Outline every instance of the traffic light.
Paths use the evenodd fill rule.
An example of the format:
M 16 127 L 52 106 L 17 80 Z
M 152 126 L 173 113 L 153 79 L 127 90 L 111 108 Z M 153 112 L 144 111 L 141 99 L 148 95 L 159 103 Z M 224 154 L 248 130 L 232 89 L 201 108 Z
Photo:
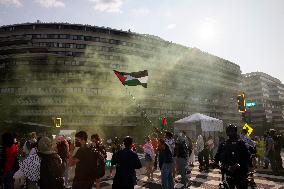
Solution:
M 53 120 L 54 122 L 54 126 L 58 128 L 60 128 L 62 123 L 62 119 L 58 117 Z
M 238 109 L 240 113 L 241 111 L 242 113 L 246 112 L 246 105 L 245 94 L 243 93 L 237 96 Z

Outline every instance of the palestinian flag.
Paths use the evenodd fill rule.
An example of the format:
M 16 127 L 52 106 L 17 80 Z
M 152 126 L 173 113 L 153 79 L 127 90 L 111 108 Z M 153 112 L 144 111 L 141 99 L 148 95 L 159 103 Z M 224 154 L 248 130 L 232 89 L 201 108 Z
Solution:
M 145 88 L 147 88 L 148 75 L 148 71 L 147 70 L 136 72 L 127 73 L 125 72 L 119 72 L 115 70 L 113 70 L 116 75 L 123 85 L 132 86 L 142 85 Z

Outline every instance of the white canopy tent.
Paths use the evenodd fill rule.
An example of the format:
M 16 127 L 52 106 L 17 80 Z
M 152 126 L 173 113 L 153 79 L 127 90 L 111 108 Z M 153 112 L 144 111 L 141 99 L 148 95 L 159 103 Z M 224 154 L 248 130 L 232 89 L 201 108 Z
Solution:
M 218 132 L 223 132 L 223 121 L 216 118 L 210 117 L 206 115 L 200 113 L 196 113 L 189 116 L 179 120 L 174 123 L 174 127 L 175 133 L 181 131 L 185 131 L 191 137 L 197 138 L 195 137 L 199 134 L 213 132 L 211 133 Z

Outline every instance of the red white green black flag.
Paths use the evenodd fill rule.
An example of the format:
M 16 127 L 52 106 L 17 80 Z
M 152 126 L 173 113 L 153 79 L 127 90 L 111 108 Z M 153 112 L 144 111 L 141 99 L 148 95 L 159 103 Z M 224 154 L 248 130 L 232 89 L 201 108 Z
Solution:
M 115 70 L 113 70 L 116 75 L 123 85 L 132 86 L 142 85 L 145 88 L 147 88 L 148 75 L 148 71 L 147 70 L 136 72 L 126 73 L 128 72 L 119 72 Z

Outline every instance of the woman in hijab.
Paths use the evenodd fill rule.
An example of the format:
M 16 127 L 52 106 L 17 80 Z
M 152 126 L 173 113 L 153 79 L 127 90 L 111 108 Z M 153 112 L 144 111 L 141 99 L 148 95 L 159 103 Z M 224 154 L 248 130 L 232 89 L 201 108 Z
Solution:
M 40 168 L 40 178 L 39 183 L 40 189 L 53 189 L 51 188 L 58 189 L 64 189 L 64 181 L 63 177 L 64 171 L 64 165 L 60 156 L 56 153 L 52 147 L 52 142 L 48 137 L 44 137 L 39 140 L 38 145 L 38 154 L 41 159 Z

